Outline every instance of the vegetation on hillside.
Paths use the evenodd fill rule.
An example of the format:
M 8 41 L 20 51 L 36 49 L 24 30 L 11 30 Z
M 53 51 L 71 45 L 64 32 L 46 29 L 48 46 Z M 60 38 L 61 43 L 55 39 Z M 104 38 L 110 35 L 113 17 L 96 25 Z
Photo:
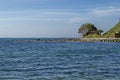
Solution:
M 120 31 L 120 22 L 115 25 L 115 26 L 105 33 L 104 34 L 103 36 L 106 37 L 117 37 L 114 35 L 118 34 L 119 37 Z
M 120 22 L 115 25 L 115 26 L 105 33 L 105 34 L 112 33 L 120 32 Z

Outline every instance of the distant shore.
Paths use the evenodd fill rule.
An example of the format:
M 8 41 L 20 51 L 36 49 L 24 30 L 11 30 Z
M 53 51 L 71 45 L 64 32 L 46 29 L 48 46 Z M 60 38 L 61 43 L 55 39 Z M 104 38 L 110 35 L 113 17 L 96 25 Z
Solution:
M 62 39 L 41 39 L 27 40 L 15 40 L 18 42 L 120 42 L 120 38 L 64 38 Z

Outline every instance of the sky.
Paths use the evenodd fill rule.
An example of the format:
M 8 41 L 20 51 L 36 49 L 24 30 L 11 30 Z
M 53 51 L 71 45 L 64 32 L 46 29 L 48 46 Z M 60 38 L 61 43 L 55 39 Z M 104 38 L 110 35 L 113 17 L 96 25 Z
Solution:
M 0 38 L 65 38 L 69 37 L 70 38 L 74 38 L 79 37 L 78 30 L 81 25 L 87 23 L 91 23 L 95 25 L 98 29 L 102 29 L 104 32 L 108 30 L 114 26 L 115 24 L 119 22 L 120 14 L 120 4 L 119 6 L 120 0 L 0 0 Z

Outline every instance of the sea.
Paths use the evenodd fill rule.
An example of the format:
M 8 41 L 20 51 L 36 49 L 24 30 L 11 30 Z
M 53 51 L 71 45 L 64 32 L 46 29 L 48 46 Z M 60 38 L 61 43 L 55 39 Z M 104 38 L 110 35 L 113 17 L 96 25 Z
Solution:
M 0 80 L 120 80 L 120 43 L 106 42 L 30 42 L 26 42 L 22 41 L 20 42 L 16 40 L 26 40 L 28 39 L 27 38 L 23 39 L 14 38 L 2 38 L 4 39 L 0 39 Z

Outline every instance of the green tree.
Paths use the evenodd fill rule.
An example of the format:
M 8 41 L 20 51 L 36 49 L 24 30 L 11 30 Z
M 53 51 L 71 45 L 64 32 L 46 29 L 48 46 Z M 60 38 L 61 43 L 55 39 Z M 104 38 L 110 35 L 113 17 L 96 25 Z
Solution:
M 101 33 L 105 32 L 101 29 L 99 29 L 98 31 L 97 29 L 97 34 L 100 35 L 101 35 Z
M 95 24 L 87 23 L 85 24 L 83 24 L 79 29 L 78 33 L 80 33 L 84 36 L 91 34 L 92 34 L 96 33 L 97 29 L 94 25 Z

